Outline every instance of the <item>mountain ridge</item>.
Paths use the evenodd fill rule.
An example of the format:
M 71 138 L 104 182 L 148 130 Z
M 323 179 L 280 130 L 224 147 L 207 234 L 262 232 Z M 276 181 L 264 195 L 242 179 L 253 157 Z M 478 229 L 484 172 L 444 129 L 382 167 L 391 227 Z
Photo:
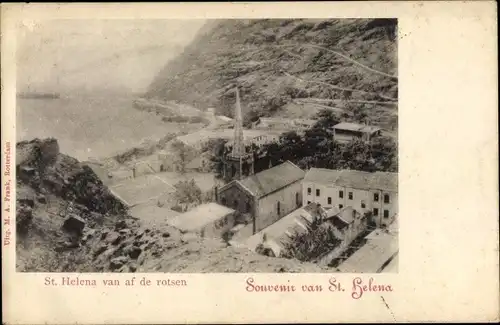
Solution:
M 356 109 L 365 111 L 372 122 L 393 129 L 397 127 L 397 103 L 398 93 L 397 70 L 397 19 L 265 19 L 261 20 L 221 20 L 209 21 L 186 47 L 181 55 L 169 61 L 153 80 L 145 96 L 151 98 L 184 102 L 202 109 L 214 106 L 219 114 L 231 116 L 234 108 L 234 93 L 230 90 L 238 85 L 246 121 L 254 120 L 260 116 L 287 116 L 298 104 L 296 98 L 333 100 L 325 105 L 349 112 Z M 302 115 L 310 117 L 308 106 L 297 109 Z

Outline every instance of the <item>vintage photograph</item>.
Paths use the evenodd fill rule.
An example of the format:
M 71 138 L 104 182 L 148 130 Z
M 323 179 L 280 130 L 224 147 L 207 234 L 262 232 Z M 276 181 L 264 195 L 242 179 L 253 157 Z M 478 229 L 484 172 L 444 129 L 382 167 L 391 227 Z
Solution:
M 16 271 L 21 272 L 74 272 L 245 273 L 249 272 L 398 273 L 398 19 L 344 19 L 251 19 L 201 20 L 151 19 L 69 20 L 22 21 L 18 27 L 16 99 Z

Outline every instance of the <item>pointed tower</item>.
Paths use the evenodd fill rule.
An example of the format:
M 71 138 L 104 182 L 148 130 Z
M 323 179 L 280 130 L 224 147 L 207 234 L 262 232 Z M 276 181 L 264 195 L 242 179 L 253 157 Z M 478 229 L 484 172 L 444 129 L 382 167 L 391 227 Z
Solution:
M 235 89 L 236 95 L 236 99 L 234 119 L 234 132 L 233 147 L 231 153 L 225 157 L 224 168 L 224 180 L 229 181 L 235 179 L 241 179 L 246 176 L 252 175 L 254 172 L 254 160 L 252 154 L 246 152 L 243 133 L 242 116 L 239 93 L 238 87 Z

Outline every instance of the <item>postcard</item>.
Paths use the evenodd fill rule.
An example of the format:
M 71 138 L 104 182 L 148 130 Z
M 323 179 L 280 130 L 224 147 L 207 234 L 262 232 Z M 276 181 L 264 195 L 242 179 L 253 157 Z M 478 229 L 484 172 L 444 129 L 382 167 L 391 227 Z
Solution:
M 296 322 L 310 323 L 499 321 L 497 116 L 496 3 L 487 1 L 455 2 L 380 2 L 100 4 L 2 4 L 2 291 L 6 324 L 267 323 Z

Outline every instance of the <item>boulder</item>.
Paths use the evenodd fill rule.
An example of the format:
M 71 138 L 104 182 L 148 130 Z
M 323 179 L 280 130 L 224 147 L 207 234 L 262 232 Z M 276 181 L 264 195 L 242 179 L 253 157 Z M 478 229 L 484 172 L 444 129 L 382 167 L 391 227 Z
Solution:
M 101 244 L 101 246 L 100 246 L 95 250 L 93 254 L 95 258 L 105 251 L 106 251 L 107 247 L 107 245 L 105 244 Z
M 129 266 L 129 271 L 133 273 L 136 272 L 137 268 L 137 264 L 133 263 L 132 262 Z
M 143 265 L 143 264 L 145 260 L 146 256 L 143 252 L 142 254 L 140 254 L 137 260 L 137 262 L 139 265 Z
M 104 229 L 101 233 L 101 240 L 104 240 L 107 236 L 109 232 L 109 231 L 108 229 Z
M 115 225 L 115 230 L 119 230 L 127 227 L 127 225 L 125 221 L 126 220 L 122 220 L 118 221 Z
M 114 245 L 116 245 L 121 241 L 121 237 L 119 233 L 113 231 L 109 233 L 105 236 L 105 242 L 110 243 Z
M 64 229 L 69 232 L 73 232 L 81 235 L 85 226 L 85 222 L 83 219 L 76 215 L 69 215 L 63 224 L 63 229 Z
M 128 258 L 124 256 L 121 256 L 111 259 L 110 264 L 110 268 L 113 270 L 119 269 L 120 268 L 127 263 L 128 259 Z
M 16 216 L 16 230 L 20 233 L 25 233 L 28 229 L 33 219 L 33 213 L 32 209 L 29 206 L 21 205 L 17 207 Z
M 135 259 L 137 259 L 142 252 L 142 249 L 136 246 L 132 246 L 130 249 L 129 254 L 130 258 Z
M 36 198 L 39 203 L 45 204 L 47 203 L 47 199 L 46 198 L 43 194 L 38 194 Z
M 119 230 L 119 234 L 124 235 L 129 235 L 131 232 L 131 230 L 126 228 L 125 229 L 121 229 Z

